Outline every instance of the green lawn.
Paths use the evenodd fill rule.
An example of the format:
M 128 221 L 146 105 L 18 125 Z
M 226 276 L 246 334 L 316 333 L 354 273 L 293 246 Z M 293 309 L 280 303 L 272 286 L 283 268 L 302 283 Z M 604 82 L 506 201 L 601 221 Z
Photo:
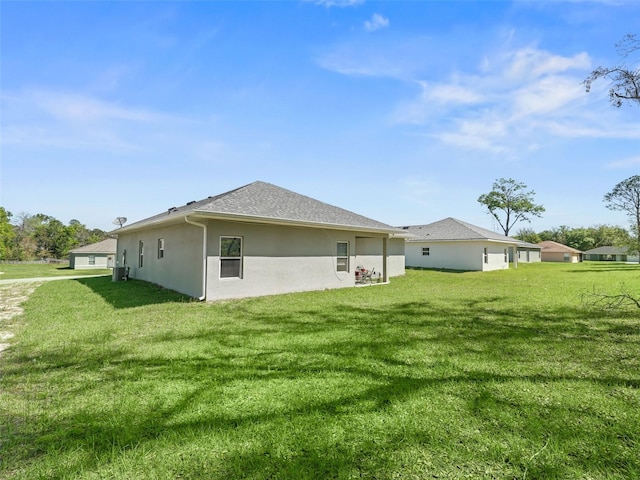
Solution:
M 87 275 L 111 275 L 112 269 L 86 269 L 78 270 L 70 269 L 68 263 L 62 264 L 55 264 L 0 264 L 0 280 L 46 277 L 70 276 Z
M 24 316 L 12 319 L 13 345 L 0 359 L 0 478 L 134 479 L 316 479 L 327 478 L 426 479 L 640 479 L 640 309 L 604 311 L 585 308 L 581 299 L 584 292 L 616 292 L 624 285 L 640 295 L 640 268 L 632 265 L 585 263 L 577 265 L 521 264 L 517 270 L 462 273 L 412 270 L 386 285 L 277 296 L 211 304 L 198 303 L 141 281 L 113 283 L 106 277 L 43 283 L 26 303 Z

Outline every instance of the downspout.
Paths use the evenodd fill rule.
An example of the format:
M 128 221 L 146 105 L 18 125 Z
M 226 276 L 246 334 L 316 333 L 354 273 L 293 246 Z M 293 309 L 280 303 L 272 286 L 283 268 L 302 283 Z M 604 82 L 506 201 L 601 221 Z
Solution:
M 189 217 L 185 216 L 186 223 L 199 227 L 203 228 L 203 250 L 202 255 L 203 259 L 202 272 L 202 295 L 197 299 L 203 302 L 206 298 L 207 276 L 207 229 L 206 224 L 199 223 L 189 219 Z

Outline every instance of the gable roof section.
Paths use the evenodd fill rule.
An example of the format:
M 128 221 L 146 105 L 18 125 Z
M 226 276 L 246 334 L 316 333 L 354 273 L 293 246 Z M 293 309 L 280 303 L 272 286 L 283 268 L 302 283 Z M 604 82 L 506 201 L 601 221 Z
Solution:
M 164 212 L 114 231 L 113 233 L 124 232 L 170 222 L 183 221 L 185 216 L 266 223 L 299 225 L 329 228 L 342 228 L 398 234 L 404 233 L 391 226 L 349 211 L 265 182 L 257 181 L 242 187 L 198 201 L 190 202 L 183 206 L 171 208 Z
M 542 247 L 542 253 L 584 253 L 581 251 L 573 248 L 553 241 L 544 241 L 537 244 Z
M 497 233 L 462 221 L 451 217 L 426 225 L 419 225 L 402 227 L 404 231 L 414 236 L 406 240 L 410 242 L 455 241 L 478 241 L 478 240 L 517 244 L 521 243 L 520 241 Z
M 117 241 L 115 238 L 109 238 L 102 241 L 80 247 L 69 251 L 72 253 L 84 253 L 89 254 L 94 253 L 98 253 L 115 254 Z

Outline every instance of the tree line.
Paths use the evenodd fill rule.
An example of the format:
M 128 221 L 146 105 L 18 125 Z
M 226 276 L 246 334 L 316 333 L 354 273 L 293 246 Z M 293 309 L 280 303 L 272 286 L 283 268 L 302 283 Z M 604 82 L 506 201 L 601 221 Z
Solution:
M 99 229 L 89 229 L 79 221 L 74 219 L 67 225 L 54 217 L 40 213 L 35 215 L 22 213 L 14 217 L 11 212 L 7 211 L 4 207 L 0 207 L 0 260 L 28 261 L 51 258 L 63 259 L 68 257 L 70 250 L 106 239 L 108 237 L 107 233 Z
M 605 246 L 627 246 L 631 243 L 632 239 L 628 230 L 619 226 L 607 225 L 595 225 L 597 226 L 573 228 L 566 226 L 562 226 L 539 232 L 538 233 L 529 228 L 521 228 L 514 237 L 520 240 L 531 243 L 538 243 L 544 241 L 553 241 L 576 249 L 582 251 L 586 251 L 595 248 Z

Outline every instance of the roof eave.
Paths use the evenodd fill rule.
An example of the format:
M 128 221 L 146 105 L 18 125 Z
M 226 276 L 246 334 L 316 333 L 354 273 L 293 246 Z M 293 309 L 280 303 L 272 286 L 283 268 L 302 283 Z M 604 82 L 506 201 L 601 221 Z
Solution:
M 109 232 L 110 235 L 117 235 L 120 233 L 128 233 L 150 228 L 154 228 L 173 223 L 178 224 L 184 222 L 184 217 L 189 217 L 213 220 L 222 220 L 275 225 L 292 226 L 315 228 L 322 228 L 336 230 L 347 230 L 368 233 L 387 234 L 394 237 L 401 237 L 406 233 L 392 227 L 388 228 L 371 227 L 308 221 L 304 221 L 293 219 L 274 218 L 241 214 L 235 214 L 219 212 L 212 212 L 204 210 L 193 210 L 185 212 L 177 213 L 170 216 L 143 223 L 139 225 L 134 224 Z
M 337 224 L 324 222 L 306 221 L 295 219 L 276 218 L 241 214 L 237 214 L 218 212 L 211 212 L 204 210 L 195 210 L 191 216 L 206 219 L 214 219 L 254 223 L 260 223 L 273 225 L 294 226 L 314 228 L 323 228 L 335 230 L 347 230 L 371 233 L 378 233 L 398 235 L 405 233 L 392 227 L 387 228 L 359 226 L 344 224 Z
M 448 238 L 434 239 L 417 238 L 415 239 L 408 239 L 407 242 L 426 242 L 433 243 L 446 241 L 447 242 L 491 242 L 509 244 L 517 245 L 519 244 L 517 240 L 508 240 L 484 238 L 479 238 L 457 239 Z

